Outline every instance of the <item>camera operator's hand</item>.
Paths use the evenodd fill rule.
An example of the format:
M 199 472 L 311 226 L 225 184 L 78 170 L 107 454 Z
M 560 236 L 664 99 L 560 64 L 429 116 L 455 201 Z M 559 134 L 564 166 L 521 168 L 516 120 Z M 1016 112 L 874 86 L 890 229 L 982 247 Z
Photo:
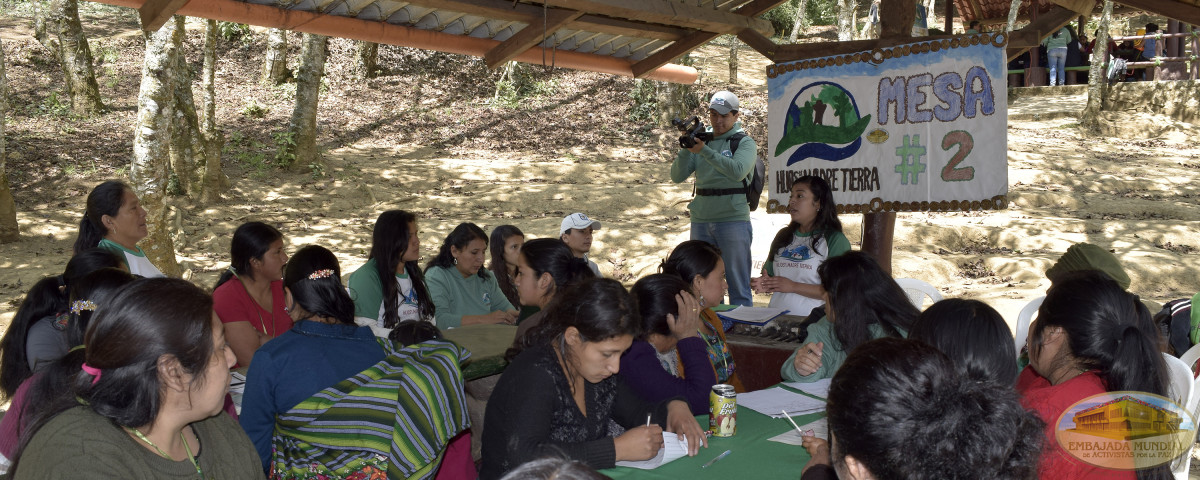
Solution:
M 705 146 L 705 142 L 698 138 L 694 139 L 695 144 L 691 147 L 686 149 L 693 153 L 700 153 Z

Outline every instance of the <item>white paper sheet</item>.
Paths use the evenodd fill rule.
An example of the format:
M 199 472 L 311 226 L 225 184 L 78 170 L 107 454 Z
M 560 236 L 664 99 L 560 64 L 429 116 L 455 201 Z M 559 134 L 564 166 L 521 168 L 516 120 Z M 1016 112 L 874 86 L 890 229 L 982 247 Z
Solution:
M 787 313 L 788 310 L 780 308 L 756 307 L 741 306 L 727 311 L 717 313 L 718 315 L 733 321 L 757 325 L 761 325 L 780 315 Z
M 802 391 L 821 398 L 828 398 L 828 394 L 831 382 L 831 377 L 813 382 L 808 383 L 796 382 L 792 382 L 784 383 L 785 386 Z
M 656 456 L 648 460 L 640 461 L 620 461 L 616 462 L 617 466 L 631 467 L 646 470 L 654 469 L 664 464 L 669 463 L 688 454 L 688 448 L 686 438 L 681 439 L 674 433 L 663 431 L 663 447 Z
M 774 418 L 782 418 L 782 411 L 786 411 L 792 415 L 801 415 L 825 410 L 826 404 L 824 400 L 815 399 L 806 395 L 792 392 L 779 387 L 774 387 L 758 391 L 739 394 L 737 398 L 738 407 L 751 409 Z
M 800 430 L 813 430 L 816 437 L 828 440 L 828 432 L 827 419 L 824 417 L 815 421 L 800 426 Z M 793 429 L 769 439 L 769 441 L 799 446 L 802 445 L 802 435 L 794 429 Z

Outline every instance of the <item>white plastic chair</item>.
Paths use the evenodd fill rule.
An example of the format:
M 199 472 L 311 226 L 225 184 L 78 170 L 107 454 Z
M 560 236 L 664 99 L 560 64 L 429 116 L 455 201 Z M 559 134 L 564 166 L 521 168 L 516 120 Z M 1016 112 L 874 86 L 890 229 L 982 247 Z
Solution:
M 1180 458 L 1174 461 L 1172 465 L 1172 473 L 1176 480 L 1188 480 L 1193 451 L 1195 450 L 1196 442 L 1194 441 Z M 1187 406 L 1193 417 L 1193 422 L 1200 421 L 1200 393 L 1200 379 L 1195 379 L 1193 385 L 1193 397 Z M 1194 347 L 1189 349 L 1189 353 L 1197 349 Z
M 1023 308 L 1019 314 L 1016 326 L 1016 332 L 1014 338 L 1017 352 L 1019 357 L 1021 351 L 1025 346 L 1028 335 L 1031 322 L 1044 300 L 1046 296 L 1041 296 L 1032 300 Z
M 894 281 L 903 289 L 910 300 L 918 309 L 922 309 L 924 303 L 925 297 L 929 297 L 933 304 L 943 299 L 943 297 L 937 288 L 926 282 L 917 279 L 907 278 L 899 278 Z
M 1194 371 L 1194 367 L 1198 360 L 1200 360 L 1200 344 L 1198 344 L 1193 346 L 1179 357 L 1181 361 Z
M 1168 392 L 1170 398 L 1183 408 L 1195 415 L 1198 398 L 1195 394 L 1197 386 L 1191 368 L 1182 360 L 1167 353 L 1162 353 L 1168 370 L 1169 384 Z M 1187 480 L 1191 457 L 1191 447 L 1185 454 L 1172 462 L 1172 472 L 1175 478 Z

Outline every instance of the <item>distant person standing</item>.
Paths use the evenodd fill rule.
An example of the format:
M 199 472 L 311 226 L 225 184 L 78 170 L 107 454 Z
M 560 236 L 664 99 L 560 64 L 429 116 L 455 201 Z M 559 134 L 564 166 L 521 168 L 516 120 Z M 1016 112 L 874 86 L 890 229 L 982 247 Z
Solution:
M 1158 51 L 1158 44 L 1157 39 L 1159 27 L 1156 23 L 1147 23 L 1145 26 L 1145 34 L 1141 56 L 1137 61 L 1151 61 L 1154 57 L 1159 56 Z
M 594 231 L 601 229 L 601 222 L 590 219 L 585 213 L 573 213 L 562 220 L 560 227 L 560 240 L 569 247 L 574 256 L 585 260 L 589 269 L 598 277 L 602 277 L 597 264 L 589 259 L 587 255 L 591 247 Z
M 681 149 L 671 168 L 672 182 L 681 183 L 695 172 L 696 197 L 689 205 L 691 216 L 691 239 L 705 241 L 720 248 L 726 268 L 726 279 L 729 290 L 730 304 L 752 306 L 750 284 L 752 231 L 747 200 L 747 186 L 753 170 L 757 149 L 754 140 L 745 133 L 739 120 L 739 100 L 729 91 L 720 91 L 713 95 L 708 109 L 713 139 L 707 143 L 698 139 L 692 147 Z
M 966 34 L 980 34 L 980 22 L 977 20 L 972 20 L 969 24 L 968 28 L 965 31 Z
M 1053 86 L 1065 84 L 1065 67 L 1067 55 L 1067 46 L 1073 39 L 1074 33 L 1067 27 L 1063 27 L 1051 36 L 1046 38 L 1042 43 L 1046 48 L 1049 65 L 1049 85 Z

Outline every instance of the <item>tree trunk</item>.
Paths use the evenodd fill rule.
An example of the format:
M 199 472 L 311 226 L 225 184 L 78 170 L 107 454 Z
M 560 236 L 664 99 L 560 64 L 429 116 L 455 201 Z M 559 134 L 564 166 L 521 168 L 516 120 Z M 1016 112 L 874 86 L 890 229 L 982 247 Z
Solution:
M 91 53 L 87 40 L 84 36 L 78 14 L 77 0 L 34 0 L 32 4 L 34 9 L 34 36 L 52 55 L 59 62 L 64 80 L 66 93 L 71 99 L 73 113 L 82 116 L 90 116 L 100 113 L 103 109 L 98 84 L 95 78 Z
M 378 52 L 378 43 L 360 41 L 356 43 L 356 53 L 355 76 L 360 79 L 370 79 L 376 76 Z
M 289 125 L 288 134 L 292 141 L 282 148 L 287 150 L 283 156 L 286 167 L 305 166 L 313 170 L 313 174 L 320 174 L 323 170 L 322 160 L 316 144 L 316 118 L 321 83 L 327 52 L 328 37 L 314 34 L 306 34 L 297 75 L 296 101 Z
M 275 28 L 268 30 L 267 47 L 261 77 L 261 82 L 276 85 L 284 83 L 292 75 L 287 66 L 287 31 L 282 29 Z
M 852 22 L 853 11 L 855 2 L 852 0 L 837 0 L 838 10 L 837 16 L 838 22 L 838 41 L 849 41 L 854 39 L 854 26 Z
M 806 11 L 808 0 L 799 0 L 794 26 L 789 36 L 788 41 L 790 43 L 796 43 L 799 33 L 807 30 Z
M 50 0 L 31 0 L 30 3 L 33 9 L 34 23 L 34 37 L 61 65 L 61 49 L 58 40 L 57 32 L 59 31 L 58 22 L 60 16 L 52 14 L 53 10 Z
M 170 128 L 173 115 L 172 68 L 182 40 L 182 18 L 176 16 L 177 21 L 169 21 L 147 38 L 141 84 L 138 97 L 138 111 L 134 130 L 133 155 L 130 172 L 132 186 L 148 213 L 147 221 L 149 234 L 141 243 L 150 261 L 168 276 L 179 277 L 182 271 L 176 260 L 168 219 L 168 206 L 165 201 L 170 157 Z
M 211 204 L 219 201 L 223 182 L 223 174 L 221 160 L 221 154 L 224 140 L 222 132 L 217 129 L 215 119 L 215 69 L 216 57 L 215 46 L 217 39 L 216 31 L 217 25 L 216 20 L 208 20 L 206 24 L 204 50 L 204 60 L 202 77 L 203 102 L 204 106 L 201 117 L 201 135 L 203 139 L 204 165 L 203 179 L 199 189 L 201 193 L 200 200 L 201 204 Z
M 175 45 L 176 53 L 173 62 L 172 89 L 173 108 L 170 147 L 171 172 L 178 183 L 177 189 L 169 190 L 170 194 L 183 195 L 193 191 L 193 187 L 200 176 L 197 163 L 203 151 L 203 147 L 192 89 L 192 72 L 183 52 L 182 40 L 187 36 L 185 31 L 176 37 L 181 42 Z M 182 16 L 176 16 L 179 30 L 185 29 Z
M 1012 0 L 1010 7 L 1006 28 L 1006 33 L 1012 32 L 1014 28 L 1014 25 L 1018 16 L 1019 9 L 1022 2 L 1022 0 Z M 1033 7 L 1036 8 L 1036 5 Z
M 5 134 L 5 118 L 8 108 L 4 53 L 2 43 L 0 43 L 0 243 L 5 243 L 15 241 L 19 238 L 19 229 L 16 217 L 15 203 L 8 180 L 6 165 Z
M 1088 91 L 1088 98 L 1086 106 L 1080 116 L 1080 125 L 1086 130 L 1096 134 L 1100 134 L 1100 113 L 1103 107 L 1104 97 L 1108 90 L 1107 67 L 1110 52 L 1107 51 L 1109 36 L 1108 32 L 1112 18 L 1112 0 L 1105 0 L 1094 45 L 1089 72 Z
M 728 83 L 733 84 L 738 84 L 738 52 L 741 42 L 735 36 L 732 40 L 732 44 L 729 53 L 729 76 Z

